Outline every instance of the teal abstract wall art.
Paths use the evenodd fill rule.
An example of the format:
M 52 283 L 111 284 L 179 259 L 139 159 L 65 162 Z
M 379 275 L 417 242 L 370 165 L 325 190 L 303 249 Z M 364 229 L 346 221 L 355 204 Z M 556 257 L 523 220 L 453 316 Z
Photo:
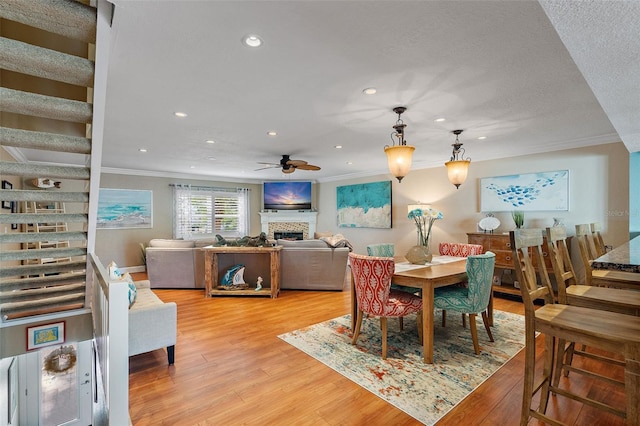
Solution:
M 337 207 L 338 227 L 363 228 L 391 228 L 391 180 L 371 183 L 342 186 L 337 187 Z
M 146 190 L 110 189 L 100 188 L 99 193 L 97 227 L 99 229 L 149 228 L 153 228 L 152 219 L 152 191 Z
M 569 211 L 569 170 L 556 171 L 513 175 L 485 178 L 480 180 L 481 212 L 520 211 Z

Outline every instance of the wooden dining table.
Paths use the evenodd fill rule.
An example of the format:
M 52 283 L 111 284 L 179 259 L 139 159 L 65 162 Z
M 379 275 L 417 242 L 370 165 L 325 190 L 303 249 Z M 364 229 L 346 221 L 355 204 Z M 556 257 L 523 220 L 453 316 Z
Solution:
M 411 265 L 409 270 L 405 267 L 406 263 L 401 258 L 396 264 L 396 270 L 392 279 L 392 283 L 422 290 L 423 314 L 422 328 L 424 363 L 433 363 L 434 330 L 434 289 L 459 283 L 465 282 L 467 278 L 466 269 L 466 258 L 452 258 L 448 256 L 434 256 L 432 263 L 422 266 Z M 351 285 L 351 320 L 353 330 L 357 314 L 357 303 L 355 295 L 355 284 L 352 276 Z

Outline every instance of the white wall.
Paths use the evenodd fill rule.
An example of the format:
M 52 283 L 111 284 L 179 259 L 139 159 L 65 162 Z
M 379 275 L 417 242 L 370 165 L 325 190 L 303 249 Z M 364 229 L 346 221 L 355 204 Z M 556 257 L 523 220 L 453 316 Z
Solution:
M 122 267 L 138 266 L 143 265 L 139 243 L 147 243 L 154 238 L 172 238 L 173 230 L 172 216 L 173 212 L 173 191 L 169 184 L 173 183 L 220 187 L 246 187 L 251 188 L 251 197 L 250 201 L 251 209 L 251 235 L 259 235 L 261 227 L 259 214 L 261 201 L 261 186 L 253 184 L 242 184 L 213 181 L 192 180 L 172 178 L 136 176 L 102 173 L 100 188 L 153 190 L 153 228 L 145 229 L 97 229 L 95 252 L 103 264 L 107 265 L 112 260 Z
M 366 253 L 366 245 L 381 242 L 396 243 L 396 254 L 404 254 L 416 241 L 415 225 L 407 217 L 407 205 L 418 202 L 429 203 L 444 213 L 444 219 L 436 222 L 433 229 L 432 249 L 437 250 L 437 244 L 442 241 L 467 242 L 467 232 L 476 232 L 478 221 L 485 215 L 480 212 L 479 179 L 486 177 L 568 169 L 570 173 L 570 210 L 566 212 L 526 212 L 525 227 L 544 227 L 553 225 L 553 217 L 562 217 L 569 233 L 573 235 L 574 225 L 579 223 L 602 222 L 607 244 L 615 246 L 628 240 L 629 218 L 629 153 L 621 142 L 590 147 L 488 161 L 472 161 L 467 181 L 457 190 L 448 181 L 445 167 L 413 170 L 399 183 L 388 174 L 362 178 L 315 184 L 318 218 L 317 231 L 341 233 L 352 242 L 356 253 Z M 172 193 L 169 183 L 188 183 L 198 185 L 235 187 L 247 186 L 252 188 L 251 205 L 251 236 L 260 233 L 261 186 L 219 182 L 106 174 L 101 175 L 101 188 L 147 189 L 153 190 L 153 229 L 115 230 L 97 230 L 96 253 L 105 264 L 112 260 L 124 267 L 141 265 L 139 242 L 147 243 L 151 238 L 172 238 Z M 336 186 L 373 182 L 392 179 L 392 229 L 338 228 L 336 214 Z M 509 212 L 496 213 L 502 224 L 496 232 L 506 232 L 515 228 Z
M 432 249 L 437 250 L 438 243 L 444 241 L 467 242 L 467 232 L 476 232 L 477 222 L 486 215 L 480 212 L 479 180 L 485 177 L 569 169 L 570 173 L 570 210 L 566 212 L 525 212 L 525 228 L 552 226 L 554 216 L 563 218 L 569 234 L 574 234 L 574 225 L 581 223 L 602 222 L 607 244 L 615 246 L 628 241 L 629 178 L 629 153 L 621 142 L 605 145 L 488 161 L 471 162 L 468 179 L 458 190 L 448 181 L 445 167 L 417 170 L 413 170 L 399 183 L 388 174 L 366 178 L 320 184 L 318 195 L 318 231 L 330 231 L 342 233 L 353 245 L 356 253 L 366 253 L 366 245 L 381 242 L 391 242 L 396 244 L 396 254 L 405 254 L 416 241 L 415 225 L 407 217 L 407 205 L 418 202 L 427 203 L 444 213 L 444 219 L 434 223 Z M 336 218 L 336 187 L 339 186 L 392 179 L 392 229 L 338 228 Z M 509 212 L 495 213 L 502 225 L 494 232 L 506 232 L 515 228 Z

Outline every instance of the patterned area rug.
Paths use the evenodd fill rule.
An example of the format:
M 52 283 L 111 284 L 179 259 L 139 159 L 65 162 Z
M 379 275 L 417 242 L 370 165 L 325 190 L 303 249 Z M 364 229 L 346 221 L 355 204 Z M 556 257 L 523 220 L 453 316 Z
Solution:
M 388 360 L 382 360 L 380 323 L 378 318 L 364 319 L 360 336 L 356 346 L 350 344 L 352 335 L 349 315 L 337 318 L 278 336 L 285 341 L 321 362 L 425 424 L 433 424 L 450 410 L 524 347 L 524 316 L 494 310 L 494 326 L 492 330 L 495 342 L 489 342 L 480 317 L 477 321 L 481 355 L 474 355 L 469 328 L 462 328 L 461 315 L 452 313 L 447 314 L 447 328 L 441 327 L 441 311 L 435 311 L 434 365 L 424 364 L 416 327 L 415 315 L 404 318 L 404 331 L 399 331 L 399 322 L 395 319 L 388 319 Z

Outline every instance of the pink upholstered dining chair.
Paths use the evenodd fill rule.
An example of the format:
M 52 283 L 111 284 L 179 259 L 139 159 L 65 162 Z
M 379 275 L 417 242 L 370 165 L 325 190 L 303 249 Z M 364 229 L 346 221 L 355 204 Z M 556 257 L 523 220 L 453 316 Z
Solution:
M 355 294 L 357 305 L 357 319 L 353 333 L 352 344 L 356 344 L 359 335 L 364 314 L 379 317 L 382 331 L 382 358 L 387 359 L 387 318 L 402 317 L 415 313 L 421 316 L 422 302 L 421 297 L 405 292 L 391 289 L 391 279 L 394 273 L 395 267 L 394 259 L 389 257 L 383 257 L 367 256 L 349 253 L 350 263 L 354 280 Z

